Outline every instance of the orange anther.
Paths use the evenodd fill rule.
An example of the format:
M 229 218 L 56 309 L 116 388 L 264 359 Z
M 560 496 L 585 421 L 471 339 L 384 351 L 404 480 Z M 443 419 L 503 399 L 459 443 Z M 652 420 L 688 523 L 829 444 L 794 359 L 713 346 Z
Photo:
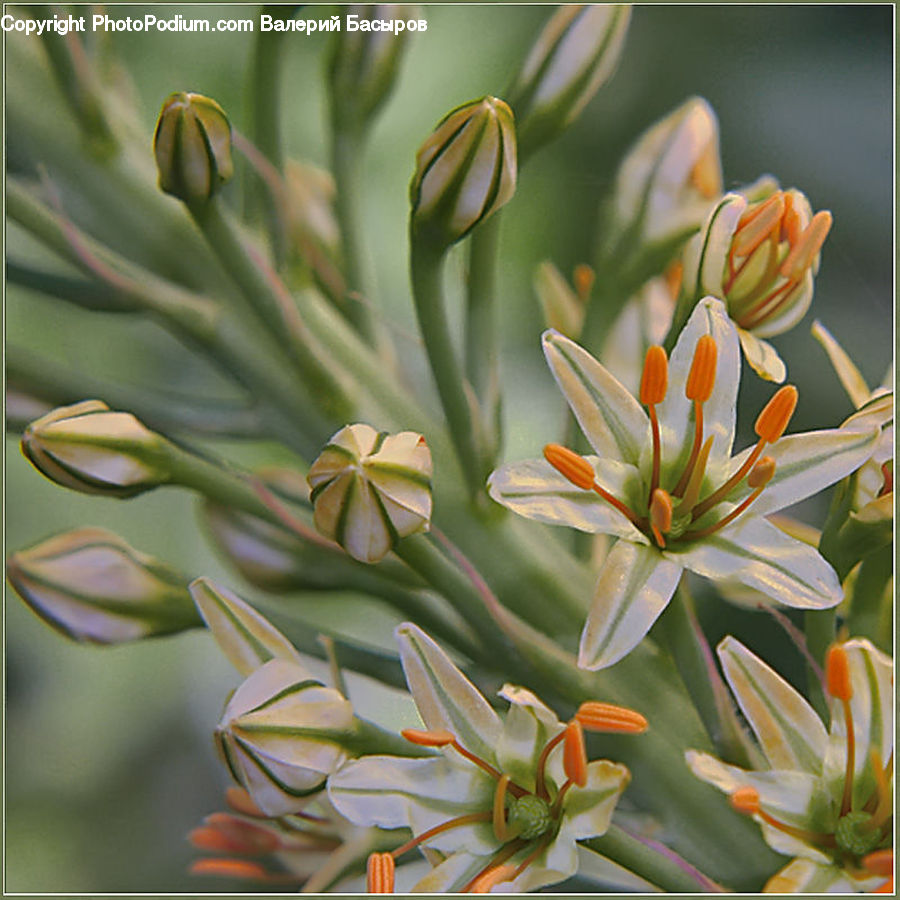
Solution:
M 582 263 L 575 266 L 573 273 L 573 282 L 576 294 L 580 300 L 585 301 L 589 298 L 596 277 L 594 269 L 590 265 Z
M 737 811 L 746 815 L 751 815 L 758 814 L 760 810 L 759 803 L 759 795 L 757 790 L 749 786 L 745 786 L 735 790 L 730 796 L 730 801 L 733 808 Z
M 712 392 L 715 380 L 717 357 L 717 346 L 714 339 L 709 335 L 703 335 L 697 342 L 689 374 L 685 387 L 685 394 L 688 399 L 704 403 L 708 400 Z
M 653 493 L 649 509 L 650 521 L 651 525 L 663 534 L 667 534 L 671 529 L 673 513 L 673 508 L 671 498 L 666 490 L 658 488 Z
M 367 892 L 375 894 L 394 893 L 394 884 L 395 864 L 393 856 L 388 852 L 375 852 L 369 855 L 367 862 Z
M 268 818 L 264 812 L 260 810 L 247 791 L 243 788 L 235 786 L 231 786 L 226 789 L 225 796 L 226 801 L 230 807 L 236 811 L 245 815 L 257 818 Z
M 581 704 L 575 715 L 575 719 L 588 731 L 608 733 L 641 733 L 647 729 L 648 723 L 645 717 L 634 710 L 612 704 L 593 701 L 589 701 Z
M 235 848 L 232 841 L 224 834 L 215 828 L 209 827 L 199 827 L 189 832 L 188 839 L 197 849 L 219 852 L 241 852 L 240 848 Z
M 887 878 L 893 876 L 893 865 L 894 861 L 892 849 L 882 849 L 870 853 L 863 857 L 862 861 L 862 865 L 867 871 Z
M 800 216 L 794 207 L 792 198 L 790 194 L 785 194 L 785 211 L 782 220 L 782 226 L 781 239 L 787 241 L 791 247 L 795 246 L 802 232 L 802 226 Z
M 228 813 L 213 813 L 205 818 L 205 825 L 231 842 L 230 852 L 246 854 L 267 854 L 275 851 L 279 846 L 281 842 L 277 834 L 264 825 L 250 822 Z M 197 829 L 201 831 L 206 829 Z
M 647 350 L 641 379 L 639 396 L 641 404 L 650 405 L 661 403 L 664 399 L 667 391 L 668 371 L 668 361 L 664 349 L 658 345 L 652 345 Z
M 773 443 L 781 437 L 788 425 L 798 402 L 798 392 L 795 386 L 787 385 L 779 389 L 772 397 L 760 413 L 754 425 L 755 433 L 767 443 Z
M 574 719 L 566 726 L 563 749 L 563 768 L 568 779 L 575 785 L 581 787 L 585 785 L 587 780 L 587 759 L 583 729 L 578 719 Z
M 845 650 L 840 644 L 834 644 L 828 650 L 825 663 L 827 690 L 831 696 L 843 701 L 849 701 L 853 693 L 849 667 L 849 659 Z
M 780 274 L 792 281 L 800 281 L 805 273 L 813 264 L 830 230 L 833 221 L 830 211 L 821 211 L 815 214 L 809 224 L 800 236 L 781 266 Z
M 448 731 L 442 730 L 437 730 L 429 731 L 417 729 L 403 729 L 400 734 L 408 741 L 421 746 L 432 747 L 440 747 L 447 746 L 454 743 L 456 739 L 454 735 Z
M 771 480 L 774 475 L 776 467 L 775 460 L 769 456 L 763 456 L 753 467 L 747 477 L 747 483 L 752 488 L 756 488 L 764 486 Z
M 578 487 L 587 490 L 592 490 L 595 480 L 595 472 L 588 461 L 573 451 L 559 444 L 547 444 L 544 448 L 544 458 L 566 478 Z
M 506 864 L 490 868 L 479 876 L 470 884 L 468 893 L 483 894 L 491 892 L 492 888 L 498 884 L 511 880 L 515 877 L 516 867 L 510 864 Z
M 783 192 L 778 191 L 761 203 L 753 205 L 746 211 L 739 224 L 732 241 L 732 251 L 735 256 L 747 256 L 755 250 L 758 246 L 770 236 L 774 229 L 780 228 L 782 218 L 785 211 L 785 201 Z
M 193 862 L 190 868 L 190 873 L 197 875 L 212 875 L 249 880 L 266 881 L 270 879 L 270 873 L 262 866 L 257 863 L 244 860 L 232 859 L 201 859 Z

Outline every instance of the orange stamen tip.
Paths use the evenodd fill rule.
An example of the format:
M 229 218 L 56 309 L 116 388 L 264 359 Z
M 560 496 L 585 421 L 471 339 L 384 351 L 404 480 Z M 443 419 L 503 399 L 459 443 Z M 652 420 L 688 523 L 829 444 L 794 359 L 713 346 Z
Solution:
M 587 780 L 587 759 L 583 728 L 578 719 L 573 719 L 566 727 L 563 749 L 563 765 L 566 776 L 572 783 L 579 787 L 583 787 Z
M 403 729 L 400 734 L 408 741 L 421 746 L 432 747 L 440 747 L 447 746 L 454 743 L 456 739 L 454 735 L 449 731 L 439 730 L 429 731 L 417 729 Z
M 367 862 L 367 892 L 377 894 L 394 893 L 394 887 L 395 861 L 390 852 L 375 852 L 369 855 Z
M 765 200 L 750 207 L 743 216 L 733 237 L 732 250 L 735 256 L 744 257 L 753 252 L 776 228 L 780 229 L 786 207 L 784 192 L 778 191 Z
M 585 490 L 592 490 L 595 480 L 595 473 L 589 462 L 583 457 L 571 450 L 559 444 L 547 444 L 544 448 L 544 457 L 551 465 L 573 484 Z
M 493 887 L 504 882 L 512 880 L 515 877 L 516 867 L 510 864 L 506 864 L 490 868 L 474 880 L 469 888 L 469 892 L 477 894 L 489 893 Z
M 863 857 L 861 862 L 864 869 L 873 874 L 882 876 L 887 878 L 893 875 L 894 858 L 892 849 L 882 849 L 870 853 Z
M 596 276 L 594 269 L 588 264 L 583 263 L 575 266 L 573 273 L 573 282 L 577 296 L 584 302 L 589 298 Z
M 574 717 L 585 730 L 604 733 L 642 733 L 647 729 L 648 725 L 646 718 L 635 710 L 607 703 L 589 701 L 581 704 Z
M 760 413 L 754 425 L 755 433 L 767 443 L 773 443 L 781 437 L 787 427 L 794 412 L 798 401 L 798 390 L 792 385 L 786 385 L 778 390 L 772 397 Z
M 266 826 L 245 820 L 227 813 L 214 813 L 206 817 L 205 824 L 209 829 L 215 831 L 230 843 L 230 852 L 246 854 L 267 854 L 275 851 L 280 845 L 280 838 Z M 207 830 L 202 828 L 196 831 Z
M 806 270 L 813 265 L 831 228 L 833 220 L 830 211 L 820 211 L 814 215 L 808 226 L 800 235 L 796 243 L 781 265 L 780 272 L 783 276 L 793 281 L 799 281 L 803 276 Z
M 736 789 L 730 796 L 731 806 L 737 811 L 746 815 L 753 815 L 759 813 L 760 809 L 759 802 L 759 795 L 757 790 L 748 786 Z
M 649 511 L 651 525 L 663 534 L 667 534 L 671 529 L 673 513 L 673 507 L 670 495 L 664 489 L 658 488 L 653 491 Z
M 828 693 L 837 699 L 844 701 L 850 700 L 853 694 L 849 666 L 849 660 L 846 652 L 840 644 L 834 644 L 829 649 L 826 656 L 826 680 Z
M 270 873 L 262 866 L 257 863 L 244 860 L 232 859 L 201 859 L 193 862 L 190 868 L 190 873 L 196 875 L 212 875 L 249 880 L 264 881 L 269 879 Z
M 715 380 L 717 357 L 717 346 L 715 340 L 709 335 L 703 335 L 697 342 L 691 367 L 685 387 L 685 394 L 688 399 L 703 403 L 707 402 L 711 395 Z
M 668 360 L 664 349 L 658 345 L 651 345 L 646 352 L 639 393 L 640 402 L 645 405 L 650 405 L 661 403 L 666 395 L 668 379 Z
M 764 456 L 755 464 L 748 475 L 747 479 L 748 485 L 752 488 L 764 487 L 771 480 L 774 475 L 776 467 L 775 460 L 769 456 Z
M 268 818 L 264 812 L 260 809 L 252 799 L 249 793 L 243 788 L 235 786 L 231 786 L 226 789 L 225 798 L 228 805 L 237 812 L 256 818 Z

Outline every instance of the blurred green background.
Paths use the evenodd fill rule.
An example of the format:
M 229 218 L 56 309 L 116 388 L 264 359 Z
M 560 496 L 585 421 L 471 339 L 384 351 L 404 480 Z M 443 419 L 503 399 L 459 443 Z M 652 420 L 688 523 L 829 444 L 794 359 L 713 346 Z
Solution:
M 808 327 L 813 315 L 823 320 L 858 363 L 871 385 L 880 381 L 892 355 L 893 11 L 890 6 L 638 6 L 618 72 L 564 138 L 537 155 L 523 174 L 504 223 L 500 305 L 505 348 L 507 459 L 536 453 L 549 422 L 559 424 L 559 406 L 536 341 L 542 326 L 530 279 L 541 259 L 552 259 L 565 271 L 592 257 L 597 209 L 624 151 L 643 129 L 694 93 L 706 97 L 718 112 L 726 186 L 738 186 L 767 171 L 807 193 L 815 209 L 830 208 L 836 222 L 825 248 L 812 313 L 796 330 L 775 340 L 802 395 L 793 430 L 835 424 L 851 409 Z M 236 676 L 203 633 L 102 650 L 72 646 L 45 627 L 7 590 L 6 615 L 6 891 L 190 891 L 221 889 L 222 882 L 187 877 L 192 852 L 184 836 L 207 813 L 219 808 L 226 779 L 212 752 L 210 733 Z M 400 83 L 371 136 L 366 206 L 382 304 L 398 330 L 401 352 L 419 365 L 406 274 L 406 190 L 417 146 L 447 109 L 476 96 L 502 92 L 550 9 L 544 6 L 423 6 L 429 30 L 412 36 Z M 165 490 L 122 503 L 75 495 L 51 485 L 24 463 L 12 434 L 6 442 L 6 553 L 78 524 L 104 525 L 192 576 L 205 574 L 239 586 L 206 545 L 188 497 Z M 6 310 L 7 341 L 39 351 L 81 371 L 219 395 L 224 384 L 159 329 L 144 322 L 82 312 L 20 290 L 8 291 Z M 134 77 L 149 154 L 155 114 L 170 91 L 191 89 L 216 97 L 239 129 L 247 131 L 249 35 L 121 33 L 109 40 Z M 283 102 L 289 155 L 325 165 L 327 160 L 322 66 L 328 35 L 289 35 Z M 29 66 L 7 65 L 5 89 L 40 109 L 60 100 Z M 258 7 L 129 7 L 129 15 L 252 17 Z M 744 428 L 772 390 L 745 373 Z M 449 284 L 458 283 L 464 258 L 457 252 L 450 261 Z M 265 447 L 246 461 L 265 462 L 280 458 L 275 448 Z M 327 621 L 335 611 L 319 600 L 311 614 Z M 19 235 L 10 230 L 10 248 L 26 253 Z

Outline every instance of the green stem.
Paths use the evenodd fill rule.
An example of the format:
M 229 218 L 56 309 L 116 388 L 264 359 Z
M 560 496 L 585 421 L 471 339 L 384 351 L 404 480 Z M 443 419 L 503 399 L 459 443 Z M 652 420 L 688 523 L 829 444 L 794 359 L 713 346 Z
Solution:
M 828 648 L 835 641 L 836 631 L 836 613 L 834 609 L 804 611 L 804 629 L 808 649 L 812 657 L 823 665 Z M 812 704 L 823 719 L 827 722 L 829 705 L 822 688 L 820 677 L 811 666 L 807 666 L 807 680 L 808 696 Z
M 322 348 L 313 338 L 290 293 L 275 273 L 260 256 L 250 250 L 235 224 L 223 209 L 217 197 L 205 205 L 191 210 L 193 217 L 222 264 L 240 288 L 246 299 L 270 334 L 288 355 L 295 369 L 323 413 L 336 421 L 346 421 L 352 414 L 354 404 L 334 372 L 334 363 L 322 353 Z
M 469 401 L 466 396 L 462 374 L 453 348 L 446 317 L 442 283 L 442 263 L 444 253 L 425 245 L 411 233 L 411 250 L 410 257 L 413 294 L 419 325 L 452 440 L 472 497 L 482 494 L 487 473 L 482 470 L 476 446 L 476 430 Z
M 364 143 L 359 132 L 342 126 L 333 115 L 331 154 L 331 163 L 336 186 L 335 201 L 335 212 L 340 231 L 343 266 L 348 291 L 342 311 L 368 343 L 376 342 L 391 360 L 394 354 L 387 345 L 387 336 L 376 326 L 370 306 L 374 299 L 374 279 L 364 237 L 365 231 L 361 205 L 364 194 L 364 172 L 363 165 Z
M 893 573 L 894 554 L 892 545 L 888 545 L 870 554 L 863 559 L 852 589 L 852 597 L 848 621 L 849 632 L 854 636 L 867 637 L 887 652 L 891 653 L 891 595 L 886 591 Z
M 639 838 L 613 824 L 604 835 L 580 842 L 583 846 L 609 859 L 639 876 L 664 891 L 673 893 L 722 892 L 724 889 L 669 849 L 651 840 Z
M 495 378 L 498 358 L 495 320 L 496 270 L 502 210 L 492 216 L 473 231 L 469 240 L 469 270 L 467 282 L 467 301 L 464 345 L 466 374 L 478 398 L 483 401 Z

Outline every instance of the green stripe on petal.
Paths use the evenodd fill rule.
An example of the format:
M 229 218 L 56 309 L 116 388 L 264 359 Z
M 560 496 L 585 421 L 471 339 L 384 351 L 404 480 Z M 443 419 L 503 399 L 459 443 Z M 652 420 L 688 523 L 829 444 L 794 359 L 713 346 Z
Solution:
M 199 611 L 229 662 L 243 675 L 248 675 L 272 659 L 278 658 L 300 664 L 301 658 L 291 643 L 260 614 L 231 591 L 215 585 L 205 577 L 194 581 L 189 588 L 192 597 Z
M 766 448 L 765 452 L 775 460 L 776 466 L 774 475 L 752 507 L 753 516 L 768 515 L 817 493 L 859 468 L 870 456 L 880 435 L 880 430 L 859 430 L 839 428 L 786 436 Z M 729 469 L 729 474 L 739 468 L 753 449 L 749 448 L 732 459 Z M 749 494 L 751 490 L 745 481 L 728 499 L 737 502 Z
M 550 330 L 543 335 L 544 354 L 553 374 L 584 434 L 597 454 L 636 465 L 640 458 L 642 448 L 649 442 L 649 420 L 635 398 L 598 362 L 587 351 L 557 332 Z
M 418 627 L 410 623 L 404 623 L 395 630 L 401 661 L 409 688 L 426 728 L 433 730 L 449 730 L 463 746 L 486 761 L 493 761 L 502 730 L 500 718 L 477 689 L 453 663 L 440 647 Z
M 771 767 L 777 769 L 796 769 L 815 774 L 821 774 L 828 738 L 824 725 L 810 704 L 786 681 L 736 639 L 728 636 L 718 645 L 717 652 L 728 683 L 745 717 L 751 726 Z
M 577 666 L 588 669 L 604 668 L 620 660 L 641 641 L 671 599 L 682 573 L 682 565 L 665 558 L 655 547 L 643 546 L 620 540 L 615 545 L 605 560 L 599 576 L 590 610 L 581 637 Z
M 762 517 L 741 517 L 721 531 L 689 545 L 683 550 L 666 551 L 665 555 L 698 574 L 716 580 L 731 578 L 756 589 L 788 606 L 806 609 L 827 609 L 839 603 L 843 595 L 840 583 L 834 570 L 814 548 L 789 536 Z

